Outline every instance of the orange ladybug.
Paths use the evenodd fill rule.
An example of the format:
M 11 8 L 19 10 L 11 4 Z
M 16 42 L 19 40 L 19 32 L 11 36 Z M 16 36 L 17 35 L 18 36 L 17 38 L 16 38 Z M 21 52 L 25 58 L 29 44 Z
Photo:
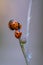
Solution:
M 23 32 L 18 31 L 17 29 L 14 34 L 16 38 L 20 39 L 19 38 L 21 37 L 22 33 Z
M 9 28 L 12 30 L 16 30 L 21 29 L 22 25 L 16 21 L 12 20 L 10 20 L 8 26 L 9 24 Z

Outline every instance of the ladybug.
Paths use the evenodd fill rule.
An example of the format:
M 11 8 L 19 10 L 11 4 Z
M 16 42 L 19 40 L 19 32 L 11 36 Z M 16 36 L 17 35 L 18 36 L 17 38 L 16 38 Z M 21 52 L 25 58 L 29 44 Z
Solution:
M 8 26 L 9 24 L 9 28 L 12 30 L 16 30 L 21 29 L 22 25 L 16 21 L 12 20 L 10 20 Z
M 17 39 L 19 39 L 21 37 L 22 33 L 23 32 L 21 32 L 17 30 L 16 30 L 14 34 Z

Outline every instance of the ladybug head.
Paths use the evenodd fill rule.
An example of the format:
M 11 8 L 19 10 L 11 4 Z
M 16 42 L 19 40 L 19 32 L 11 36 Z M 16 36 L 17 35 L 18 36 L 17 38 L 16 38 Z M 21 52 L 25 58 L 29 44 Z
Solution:
M 17 29 L 14 34 L 15 34 L 15 37 L 19 39 L 21 37 L 22 33 L 23 32 L 19 32 Z
M 10 20 L 8 24 L 8 25 L 11 30 L 15 30 L 14 29 L 13 21 L 15 20 Z

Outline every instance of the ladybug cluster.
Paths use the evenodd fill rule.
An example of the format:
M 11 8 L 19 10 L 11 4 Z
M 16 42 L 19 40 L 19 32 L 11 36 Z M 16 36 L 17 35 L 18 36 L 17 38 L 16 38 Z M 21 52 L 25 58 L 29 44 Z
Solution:
M 20 33 L 20 30 L 22 26 L 20 23 L 15 20 L 10 20 L 8 24 L 8 25 L 11 30 L 15 30 L 14 34 L 17 39 L 19 39 L 21 37 L 22 33 L 21 31 Z

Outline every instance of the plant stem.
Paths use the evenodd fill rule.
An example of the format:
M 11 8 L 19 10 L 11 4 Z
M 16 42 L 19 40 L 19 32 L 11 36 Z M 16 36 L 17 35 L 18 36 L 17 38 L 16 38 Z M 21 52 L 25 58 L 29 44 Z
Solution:
M 28 65 L 28 62 L 25 51 L 24 46 L 22 43 L 22 41 L 21 43 L 19 38 L 19 40 L 20 46 L 24 56 L 26 63 L 26 65 Z

